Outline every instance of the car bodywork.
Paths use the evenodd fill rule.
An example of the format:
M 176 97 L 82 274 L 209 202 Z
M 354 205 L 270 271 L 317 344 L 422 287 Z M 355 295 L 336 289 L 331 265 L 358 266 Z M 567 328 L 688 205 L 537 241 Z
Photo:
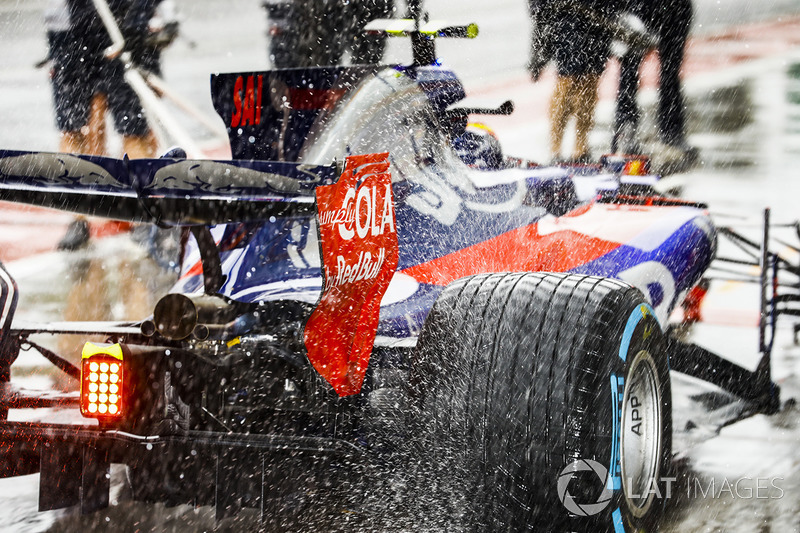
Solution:
M 243 507 L 258 507 L 266 517 L 275 498 L 308 481 L 301 473 L 288 482 L 284 472 L 338 472 L 342 465 L 366 464 L 386 451 L 381 429 L 398 413 L 390 407 L 402 397 L 417 338 L 436 299 L 448 284 L 465 276 L 495 272 L 564 272 L 619 279 L 640 289 L 662 325 L 704 275 L 714 258 L 718 233 L 705 207 L 655 193 L 658 177 L 631 170 L 647 162 L 640 158 L 609 157 L 596 166 L 540 166 L 512 160 L 502 169 L 470 168 L 451 148 L 470 114 L 510 112 L 509 105 L 472 104 L 454 73 L 428 60 L 433 50 L 422 47 L 411 66 L 326 67 L 212 75 L 213 105 L 228 128 L 233 158 L 229 162 L 170 158 L 134 160 L 43 153 L 0 151 L 0 198 L 130 221 L 182 226 L 193 233 L 182 256 L 180 279 L 147 319 L 137 323 L 23 324 L 12 322 L 15 303 L 14 281 L 3 275 L 2 378 L 8 382 L 8 369 L 32 333 L 102 334 L 109 343 L 83 351 L 85 361 L 117 349 L 126 373 L 125 417 L 84 424 L 0 422 L 4 475 L 41 473 L 40 510 L 78 504 L 87 512 L 108 506 L 108 465 L 121 462 L 131 469 L 136 499 L 215 506 L 220 519 Z M 389 284 L 368 297 L 380 309 L 374 329 L 366 334 L 369 358 L 354 386 L 339 388 L 325 373 L 325 336 L 333 337 L 336 325 L 308 326 L 322 291 L 339 265 L 322 260 L 317 188 L 336 185 L 357 160 L 352 154 L 382 154 L 391 166 L 392 225 L 396 228 L 396 266 L 390 263 Z M 717 361 L 712 354 L 676 341 L 670 363 L 676 369 L 732 387 L 764 412 L 776 409 L 777 391 L 763 368 L 754 373 Z M 76 393 L 34 397 L 7 385 L 3 408 L 49 406 L 78 407 Z M 87 376 L 64 357 L 33 345 L 70 375 Z M 310 326 L 321 343 L 322 362 L 314 364 L 308 339 Z M 407 31 L 420 47 L 427 34 L 417 26 Z M 340 231 L 359 231 L 359 221 L 342 221 Z M 469 29 L 437 29 L 438 34 L 468 35 Z

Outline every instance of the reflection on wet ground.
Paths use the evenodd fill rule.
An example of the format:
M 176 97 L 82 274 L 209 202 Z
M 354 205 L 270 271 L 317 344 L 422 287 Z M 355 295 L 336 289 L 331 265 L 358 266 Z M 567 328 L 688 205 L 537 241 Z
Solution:
M 727 531 L 754 531 L 768 533 L 797 531 L 800 526 L 800 487 L 797 457 L 797 444 L 800 440 L 798 425 L 800 414 L 795 406 L 771 417 L 757 416 L 724 429 L 719 436 L 698 447 L 685 459 L 676 464 L 675 478 L 667 514 L 659 530 L 671 533 L 686 531 L 720 532 Z
M 717 87 L 701 94 L 688 94 L 686 101 L 687 132 L 691 144 L 698 147 L 702 153 L 700 166 L 705 169 L 726 170 L 739 167 L 752 167 L 757 163 L 758 151 L 757 143 L 753 142 L 759 126 L 754 115 L 756 108 L 753 100 L 754 80 L 750 79 L 733 80 L 730 85 Z M 656 119 L 658 115 L 657 102 L 653 101 L 643 109 L 642 138 L 646 153 L 657 151 L 658 131 Z
M 706 172 L 720 172 L 719 177 L 729 180 L 750 172 L 762 174 L 773 169 L 788 175 L 793 161 L 800 153 L 800 59 L 795 52 L 783 58 L 763 61 L 760 67 L 752 65 L 714 79 L 689 80 L 686 85 L 686 112 L 689 143 L 701 150 L 699 166 L 685 176 L 690 179 Z M 643 97 L 641 131 L 643 152 L 658 153 L 657 106 L 657 93 L 653 92 Z M 598 118 L 598 130 L 610 130 L 610 117 L 602 113 Z M 725 199 L 708 194 L 714 205 L 725 204 Z M 607 148 L 601 145 L 596 148 L 601 152 Z M 753 176 L 757 181 L 763 180 L 762 176 Z M 600 137 L 605 144 L 606 137 Z M 770 189 L 771 194 L 778 191 Z
M 658 531 L 668 532 L 779 532 L 800 530 L 800 414 L 794 400 L 800 393 L 800 350 L 793 337 L 789 319 L 778 328 L 773 355 L 773 376 L 781 388 L 785 411 L 770 417 L 758 415 L 715 430 L 710 423 L 675 426 L 676 443 L 685 443 L 673 475 L 676 479 L 666 515 Z M 800 61 L 795 53 L 764 68 L 720 81 L 713 90 L 689 86 L 690 141 L 701 149 L 701 166 L 679 178 L 685 197 L 707 202 L 718 223 L 757 222 L 760 210 L 767 206 L 772 209 L 774 222 L 789 222 L 798 219 L 797 199 L 800 194 L 800 177 L 796 170 L 800 164 Z M 738 326 L 702 334 L 698 342 L 725 355 L 728 351 L 757 353 L 755 329 Z M 686 424 L 687 400 L 676 399 L 675 413 Z M 737 290 L 732 283 L 718 283 L 721 292 Z M 719 412 L 718 425 L 736 412 Z M 740 334 L 752 331 L 749 340 L 737 343 Z M 691 438 L 704 431 L 713 430 L 703 439 Z M 732 333 L 735 340 L 725 342 Z

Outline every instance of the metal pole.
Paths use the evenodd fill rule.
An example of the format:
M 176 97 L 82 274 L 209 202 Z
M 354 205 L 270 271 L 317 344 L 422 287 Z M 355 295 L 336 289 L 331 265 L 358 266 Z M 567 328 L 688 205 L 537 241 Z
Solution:
M 172 140 L 185 150 L 190 159 L 201 159 L 205 157 L 203 152 L 184 128 L 180 126 L 166 107 L 145 80 L 141 72 L 132 62 L 129 52 L 124 51 L 125 41 L 111 10 L 106 0 L 93 0 L 94 5 L 112 41 L 112 45 L 107 48 L 104 53 L 108 59 L 118 58 L 123 62 L 125 69 L 124 77 L 126 81 L 142 100 L 142 104 L 150 113 L 153 118 L 159 121 Z
M 93 3 L 99 16 L 110 36 L 112 43 L 103 53 L 109 60 L 117 57 L 124 51 L 125 41 L 111 10 L 106 0 L 93 0 Z

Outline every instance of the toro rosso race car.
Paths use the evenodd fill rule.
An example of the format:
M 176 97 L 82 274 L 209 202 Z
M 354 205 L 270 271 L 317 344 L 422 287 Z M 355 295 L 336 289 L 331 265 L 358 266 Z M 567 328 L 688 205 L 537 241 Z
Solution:
M 657 194 L 644 157 L 610 155 L 594 166 L 540 166 L 510 158 L 472 157 L 465 136 L 469 115 L 511 113 L 512 103 L 471 104 L 457 76 L 435 62 L 434 37 L 474 37 L 477 28 L 408 21 L 375 21 L 367 30 L 411 37 L 415 57 L 411 66 L 338 66 L 212 75 L 213 104 L 228 129 L 233 158 L 229 161 L 189 160 L 176 149 L 159 159 L 134 160 L 49 153 L 0 151 L 0 198 L 102 217 L 187 229 L 179 281 L 142 322 L 24 324 L 13 319 L 17 296 L 14 280 L 1 268 L 0 402 L 0 466 L 3 477 L 39 472 L 41 511 L 77 505 L 87 514 L 109 505 L 109 465 L 125 464 L 133 497 L 141 501 L 214 506 L 219 520 L 254 507 L 265 521 L 280 524 L 287 516 L 331 530 L 340 526 L 346 515 L 311 512 L 326 503 L 362 514 L 369 530 L 492 531 L 640 531 L 655 528 L 666 504 L 655 489 L 672 468 L 671 370 L 707 380 L 747 400 L 750 412 L 774 412 L 780 403 L 769 369 L 769 331 L 776 298 L 765 296 L 762 311 L 763 350 L 760 367 L 753 373 L 668 334 L 668 316 L 693 298 L 714 258 L 719 234 L 704 206 Z M 33 347 L 76 381 L 77 392 L 33 396 L 8 381 L 18 351 Z M 55 354 L 29 337 L 45 334 L 103 335 L 105 343 L 86 343 L 81 354 Z M 83 423 L 9 421 L 9 410 L 37 407 L 80 411 Z M 767 265 L 777 258 L 761 250 L 762 286 L 768 295 Z M 741 246 L 759 247 L 741 237 Z

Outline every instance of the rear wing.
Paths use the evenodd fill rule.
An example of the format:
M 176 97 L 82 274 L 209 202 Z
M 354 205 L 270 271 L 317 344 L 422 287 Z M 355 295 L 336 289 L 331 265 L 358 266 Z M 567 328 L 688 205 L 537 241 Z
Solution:
M 305 145 L 314 126 L 325 119 L 347 92 L 357 86 L 362 79 L 376 71 L 376 66 L 332 66 L 215 74 L 211 76 L 211 95 L 214 108 L 226 127 L 233 160 L 296 161 Z
M 103 157 L 40 152 L 0 151 L 0 199 L 113 219 L 169 225 L 210 225 L 261 220 L 274 216 L 304 216 L 314 214 L 314 191 L 317 186 L 334 182 L 337 176 L 335 167 L 271 161 L 226 161 L 175 159 L 118 159 Z
M 318 124 L 324 122 L 337 104 L 364 79 L 383 67 L 375 65 L 356 65 L 297 68 L 215 74 L 211 76 L 211 94 L 214 107 L 227 129 L 233 159 L 241 160 L 296 161 L 311 138 Z M 376 19 L 365 26 L 364 34 L 411 37 L 415 67 L 436 64 L 434 39 L 444 37 L 475 38 L 478 34 L 477 24 L 453 25 L 439 21 L 423 22 L 412 19 Z

